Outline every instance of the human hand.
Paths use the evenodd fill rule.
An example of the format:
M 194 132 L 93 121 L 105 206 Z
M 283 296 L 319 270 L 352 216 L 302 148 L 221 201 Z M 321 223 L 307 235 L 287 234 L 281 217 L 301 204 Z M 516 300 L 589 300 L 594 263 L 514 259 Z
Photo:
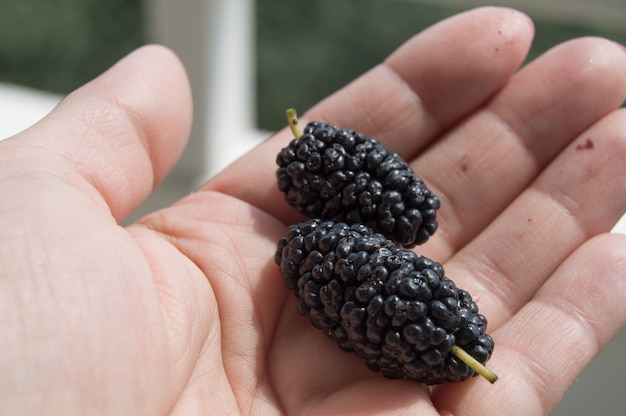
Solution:
M 516 73 L 532 39 L 532 28 L 525 16 L 507 9 L 486 8 L 465 13 L 430 28 L 405 44 L 384 63 L 304 114 L 303 121 L 314 119 L 362 131 L 401 153 L 442 201 L 438 233 L 416 251 L 443 263 L 448 276 L 471 293 L 488 321 L 496 347 L 489 365 L 501 378 L 494 386 L 480 379 L 430 388 L 411 381 L 389 380 L 366 369 L 361 359 L 341 351 L 295 311 L 295 297 L 285 288 L 273 258 L 277 241 L 288 225 L 302 219 L 283 199 L 276 187 L 274 157 L 292 137 L 286 128 L 231 165 L 194 194 L 123 229 L 118 225 L 150 192 L 175 163 L 189 131 L 191 104 L 183 69 L 169 53 L 158 47 L 144 48 L 123 60 L 106 74 L 67 97 L 49 116 L 24 133 L 0 143 L 0 219 L 2 223 L 0 305 L 4 331 L 0 335 L 0 413 L 95 414 L 495 414 L 548 414 L 574 379 L 626 322 L 625 288 L 621 280 L 626 244 L 625 237 L 606 233 L 625 210 L 626 112 L 617 109 L 626 96 L 626 54 L 618 45 L 602 39 L 579 39 L 559 46 Z

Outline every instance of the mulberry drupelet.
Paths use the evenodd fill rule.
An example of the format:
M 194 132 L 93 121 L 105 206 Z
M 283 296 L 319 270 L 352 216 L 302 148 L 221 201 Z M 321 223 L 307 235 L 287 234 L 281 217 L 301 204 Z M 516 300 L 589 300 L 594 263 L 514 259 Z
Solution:
M 279 189 L 284 192 L 287 202 L 309 218 L 320 218 L 328 220 L 365 224 L 407 248 L 424 243 L 437 229 L 436 215 L 440 202 L 398 153 L 390 151 L 375 139 L 355 131 L 318 122 L 308 123 L 302 135 L 295 127 L 295 114 L 290 124 L 296 138 L 278 154 L 276 161 L 279 167 L 276 172 Z
M 452 280 L 446 277 L 442 265 L 399 247 L 383 235 L 361 224 L 338 223 L 316 219 L 311 220 L 290 226 L 278 244 L 275 258 L 287 287 L 296 293 L 299 314 L 309 317 L 313 325 L 321 330 L 344 350 L 353 352 L 364 360 L 367 366 L 389 378 L 406 378 L 429 384 L 463 381 L 479 373 L 493 383 L 497 377 L 482 365 L 490 358 L 494 345 L 492 338 L 485 332 L 487 322 L 468 292 L 457 288 Z

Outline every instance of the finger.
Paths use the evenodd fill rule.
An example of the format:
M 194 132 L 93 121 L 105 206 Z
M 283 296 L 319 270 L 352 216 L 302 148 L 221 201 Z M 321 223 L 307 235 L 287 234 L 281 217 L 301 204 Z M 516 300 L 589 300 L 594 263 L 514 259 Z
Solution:
M 385 60 L 384 64 L 372 69 L 367 77 L 363 77 L 313 108 L 305 117 L 356 129 L 377 138 L 406 157 L 410 158 L 461 117 L 474 109 L 502 87 L 519 66 L 527 54 L 534 31 L 533 25 L 528 17 L 513 9 L 486 7 L 462 13 L 433 26 L 407 42 Z M 384 87 L 373 89 L 371 85 Z
M 435 239 L 438 258 L 443 260 L 472 239 L 527 186 L 556 155 L 584 130 L 619 106 L 626 97 L 626 55 L 616 43 L 602 39 L 578 39 L 558 46 L 520 71 L 496 97 L 418 159 L 413 165 L 442 201 L 439 217 L 439 231 Z
M 453 123 L 497 91 L 516 70 L 524 58 L 530 43 L 533 31 L 526 16 L 509 9 L 495 8 L 484 8 L 457 16 L 436 25 L 419 34 L 396 51 L 385 63 L 373 69 L 354 82 L 322 102 L 303 117 L 302 123 L 313 118 L 362 131 L 369 135 L 376 135 L 383 142 L 408 157 L 417 152 Z M 277 189 L 275 175 L 276 166 L 274 162 L 276 155 L 293 137 L 288 130 L 284 130 L 242 158 L 208 184 L 209 189 L 221 191 L 247 201 L 286 221 L 292 222 L 300 218 L 286 203 Z M 469 36 L 473 42 L 466 42 Z
M 542 174 L 527 191 L 523 193 L 481 234 L 446 264 L 446 270 L 460 286 L 480 298 L 480 308 L 490 320 L 491 327 L 496 327 L 505 321 L 530 299 L 546 278 L 578 247 L 594 235 L 610 230 L 626 209 L 626 184 L 623 179 L 626 174 L 626 110 L 621 109 L 614 112 L 580 135 Z
M 104 200 L 115 218 L 120 220 L 136 207 L 168 173 L 184 148 L 190 127 L 191 117 L 191 103 L 189 86 L 183 67 L 173 54 L 163 47 L 150 46 L 139 49 L 123 59 L 101 76 L 69 95 L 44 119 L 23 133 L 3 142 L 2 159 L 12 161 L 13 172 L 44 172 L 71 182 L 96 199 Z
M 489 366 L 501 377 L 496 384 L 490 385 L 480 380 L 474 380 L 466 384 L 439 390 L 434 399 L 436 405 L 443 410 L 442 414 L 501 414 L 532 415 L 548 414 L 575 379 L 598 353 L 605 347 L 626 321 L 626 303 L 622 301 L 626 293 L 622 272 L 626 266 L 626 239 L 623 235 L 605 234 L 589 241 L 569 257 L 550 279 L 524 308 L 494 333 L 496 348 Z M 471 406 L 475 413 L 464 411 Z

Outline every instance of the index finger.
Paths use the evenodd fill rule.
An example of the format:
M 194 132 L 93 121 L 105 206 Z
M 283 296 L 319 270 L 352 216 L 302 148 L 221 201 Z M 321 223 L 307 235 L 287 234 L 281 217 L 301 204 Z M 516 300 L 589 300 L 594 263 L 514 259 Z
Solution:
M 407 158 L 412 157 L 458 120 L 486 100 L 502 87 L 523 61 L 532 39 L 533 29 L 526 16 L 511 9 L 487 7 L 467 12 L 443 21 L 426 30 L 404 44 L 382 64 L 374 68 L 346 87 L 324 100 L 304 115 L 303 119 L 314 119 L 354 129 L 375 137 Z M 213 179 L 204 189 L 222 192 L 241 199 L 270 213 L 285 222 L 294 222 L 302 218 L 284 200 L 276 185 L 274 161 L 277 153 L 294 137 L 286 128 L 273 137 L 255 148 Z

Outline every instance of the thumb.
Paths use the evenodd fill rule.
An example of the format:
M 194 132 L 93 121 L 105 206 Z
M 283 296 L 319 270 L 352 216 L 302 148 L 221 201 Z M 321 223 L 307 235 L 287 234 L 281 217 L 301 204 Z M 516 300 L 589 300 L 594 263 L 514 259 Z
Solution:
M 181 62 L 166 48 L 153 45 L 143 47 L 128 55 L 99 77 L 65 97 L 53 111 L 33 127 L 0 143 L 0 166 L 10 162 L 10 173 L 20 175 L 38 173 L 52 174 L 57 178 L 72 182 L 92 197 L 104 202 L 118 222 L 122 219 L 144 200 L 173 167 L 183 150 L 191 127 L 192 107 L 189 83 Z

